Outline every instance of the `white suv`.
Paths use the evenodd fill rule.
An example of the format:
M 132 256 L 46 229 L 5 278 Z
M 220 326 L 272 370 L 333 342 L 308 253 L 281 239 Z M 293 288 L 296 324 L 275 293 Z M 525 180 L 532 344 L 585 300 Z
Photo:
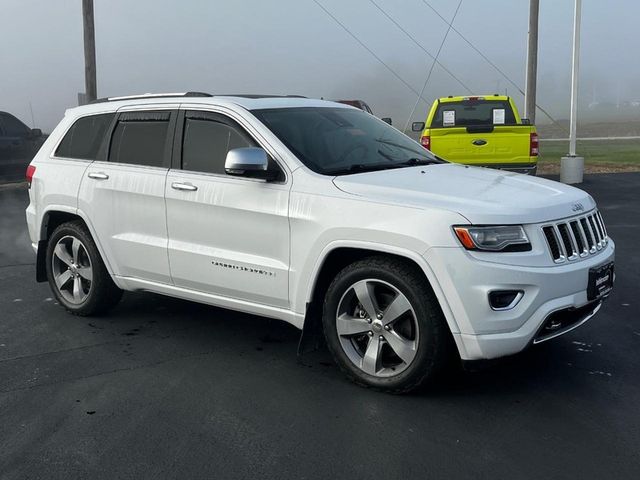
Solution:
M 37 254 L 37 280 L 49 282 L 58 301 L 72 313 L 88 316 L 116 305 L 123 290 L 145 290 L 283 320 L 304 331 L 321 326 L 334 359 L 352 380 L 364 385 L 395 392 L 409 391 L 432 378 L 453 351 L 463 360 L 487 359 L 508 355 L 571 330 L 593 316 L 613 286 L 614 247 L 592 197 L 581 190 L 539 178 L 445 162 L 381 120 L 350 106 L 304 98 L 263 96 L 217 96 L 191 93 L 109 99 L 69 110 L 28 167 L 30 203 L 26 212 L 30 236 Z

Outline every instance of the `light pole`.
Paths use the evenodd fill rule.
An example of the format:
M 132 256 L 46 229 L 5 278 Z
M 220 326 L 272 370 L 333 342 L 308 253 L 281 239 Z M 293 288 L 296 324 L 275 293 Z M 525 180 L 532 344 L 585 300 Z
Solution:
M 93 0 L 82 0 L 83 28 L 84 48 L 85 70 L 85 99 L 87 103 L 97 99 L 96 72 L 95 37 Z
M 539 0 L 530 0 L 529 26 L 528 37 L 528 43 L 525 90 L 525 102 L 524 117 L 529 119 L 531 124 L 535 124 L 536 108 L 536 88 L 537 72 L 538 38 Z
M 561 182 L 571 184 L 582 183 L 584 170 L 584 158 L 576 155 L 577 115 L 579 65 L 580 33 L 581 9 L 581 0 L 575 0 L 573 40 L 572 71 L 571 96 L 570 128 L 569 151 L 568 155 L 561 158 L 561 167 L 560 178 Z

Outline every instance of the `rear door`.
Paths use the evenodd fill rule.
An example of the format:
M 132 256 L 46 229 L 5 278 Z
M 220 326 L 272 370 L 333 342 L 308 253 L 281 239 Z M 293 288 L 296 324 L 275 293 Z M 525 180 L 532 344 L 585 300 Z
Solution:
M 80 188 L 78 206 L 89 218 L 99 242 L 116 275 L 164 283 L 171 283 L 167 252 L 167 230 L 164 195 L 166 178 L 171 159 L 171 151 L 178 105 L 165 105 L 158 108 L 132 109 L 119 112 L 111 128 L 106 159 L 93 162 L 87 169 Z
M 174 168 L 168 174 L 166 186 L 167 217 L 169 237 L 169 255 L 172 277 L 175 285 L 204 292 L 267 305 L 282 307 L 288 306 L 289 240 L 288 203 L 290 186 L 281 167 L 273 159 L 271 168 L 281 171 L 279 180 L 270 182 L 226 175 L 224 165 L 227 152 L 233 148 L 261 146 L 237 121 L 224 114 L 207 111 L 187 110 L 179 115 L 176 135 Z
M 444 102 L 440 103 L 431 122 L 430 135 L 431 144 L 429 149 L 437 155 L 450 161 L 468 164 L 482 164 L 529 163 L 530 126 L 519 123 L 509 100 L 464 100 L 453 102 Z

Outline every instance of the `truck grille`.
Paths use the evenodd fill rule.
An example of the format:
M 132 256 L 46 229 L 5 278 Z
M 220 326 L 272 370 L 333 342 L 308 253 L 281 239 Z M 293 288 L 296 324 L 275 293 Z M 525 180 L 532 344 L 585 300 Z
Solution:
M 550 253 L 555 263 L 561 263 L 572 261 L 592 255 L 604 248 L 608 241 L 608 237 L 601 214 L 597 210 L 588 214 L 552 224 L 543 226 L 543 232 L 547 241 Z

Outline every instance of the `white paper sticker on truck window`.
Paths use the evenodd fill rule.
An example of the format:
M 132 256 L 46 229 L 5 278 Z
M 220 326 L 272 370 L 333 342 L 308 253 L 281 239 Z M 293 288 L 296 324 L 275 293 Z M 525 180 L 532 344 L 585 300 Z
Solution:
M 493 124 L 496 125 L 504 125 L 505 123 L 505 109 L 493 109 Z
M 443 126 L 447 127 L 448 126 L 454 126 L 455 124 L 455 111 L 450 111 L 446 110 L 444 111 L 443 112 Z

